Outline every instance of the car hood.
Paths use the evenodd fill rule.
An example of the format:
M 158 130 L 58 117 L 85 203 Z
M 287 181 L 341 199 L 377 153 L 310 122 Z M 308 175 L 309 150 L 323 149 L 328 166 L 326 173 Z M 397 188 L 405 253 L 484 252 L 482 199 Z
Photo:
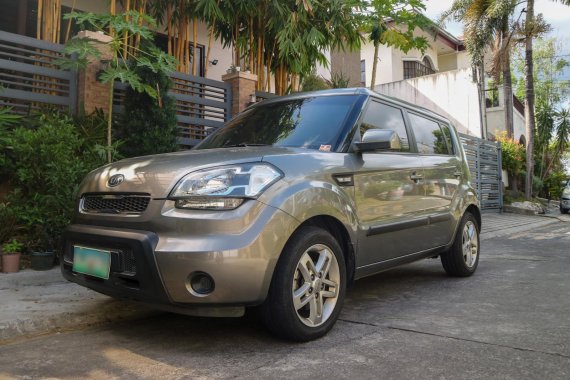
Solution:
M 174 186 L 182 177 L 191 172 L 207 168 L 241 163 L 256 162 L 261 162 L 266 155 L 282 155 L 295 154 L 306 149 L 300 149 L 266 146 L 268 147 L 246 147 L 200 150 L 195 150 L 139 157 L 122 160 L 99 168 L 89 173 L 80 186 L 80 194 L 91 193 L 148 193 L 154 198 L 166 198 Z M 109 186 L 109 179 L 116 175 L 124 176 L 123 181 L 116 186 Z

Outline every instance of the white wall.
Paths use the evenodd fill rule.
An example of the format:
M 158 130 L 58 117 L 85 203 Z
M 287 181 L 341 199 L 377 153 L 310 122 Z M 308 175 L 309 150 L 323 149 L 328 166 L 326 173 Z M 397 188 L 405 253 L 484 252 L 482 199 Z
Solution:
M 498 136 L 502 131 L 506 131 L 505 124 L 504 106 L 502 105 L 502 96 L 500 93 L 499 97 L 501 104 L 499 107 L 488 108 L 486 111 L 487 123 L 487 131 L 491 134 Z M 526 136 L 525 121 L 524 117 L 515 107 L 513 110 L 513 138 L 518 142 L 522 136 Z
M 393 64 L 392 53 L 393 49 L 381 44 L 379 47 L 377 70 L 375 83 L 378 84 L 393 82 L 393 73 L 392 68 Z M 372 80 L 372 76 L 374 57 L 374 44 L 366 40 L 362 45 L 360 54 L 361 60 L 365 60 L 366 87 L 370 86 Z
M 331 55 L 329 50 L 325 50 L 322 54 L 326 57 L 328 64 L 327 68 L 319 63 L 318 63 L 315 71 L 317 76 L 323 77 L 324 79 L 329 80 L 331 79 Z
M 383 84 L 403 80 L 403 61 L 407 59 L 421 61 L 427 54 L 433 63 L 435 71 L 439 70 L 438 57 L 436 47 L 442 42 L 434 41 L 432 36 L 418 29 L 415 33 L 416 36 L 423 36 L 427 38 L 431 45 L 423 55 L 419 50 L 414 49 L 404 53 L 400 50 L 380 44 L 378 57 L 379 59 L 376 77 L 376 84 Z M 365 60 L 366 66 L 366 87 L 369 87 L 371 83 L 374 54 L 374 45 L 367 38 L 363 43 L 361 49 L 361 59 Z
M 431 110 L 448 118 L 452 121 L 459 132 L 481 137 L 481 127 L 477 84 L 472 82 L 470 69 L 444 72 L 422 77 L 384 84 L 376 86 L 375 90 L 383 94 L 396 97 Z
M 469 54 L 468 54 L 467 50 L 464 50 L 457 53 L 457 69 L 471 68 L 471 63 Z
M 496 136 L 503 131 L 506 131 L 505 125 L 504 106 L 504 94 L 502 86 L 498 86 L 498 94 L 499 106 L 486 109 L 487 127 L 488 132 Z M 513 136 L 516 141 L 519 141 L 521 136 L 526 136 L 525 122 L 524 115 L 519 112 L 516 108 L 513 108 Z

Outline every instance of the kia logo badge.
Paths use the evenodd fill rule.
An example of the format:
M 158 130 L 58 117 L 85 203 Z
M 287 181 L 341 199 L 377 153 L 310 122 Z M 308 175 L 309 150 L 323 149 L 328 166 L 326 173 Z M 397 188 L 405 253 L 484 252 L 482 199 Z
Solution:
M 107 184 L 109 187 L 115 187 L 119 185 L 123 182 L 125 178 L 124 175 L 120 174 L 116 174 L 116 175 L 111 176 L 108 181 Z

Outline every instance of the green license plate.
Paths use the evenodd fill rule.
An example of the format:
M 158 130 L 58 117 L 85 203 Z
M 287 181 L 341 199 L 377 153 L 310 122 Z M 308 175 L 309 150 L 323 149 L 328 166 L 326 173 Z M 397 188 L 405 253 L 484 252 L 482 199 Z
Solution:
M 108 279 L 109 277 L 111 262 L 111 252 L 109 251 L 85 247 L 79 246 L 74 246 L 73 271 L 84 274 L 104 279 Z

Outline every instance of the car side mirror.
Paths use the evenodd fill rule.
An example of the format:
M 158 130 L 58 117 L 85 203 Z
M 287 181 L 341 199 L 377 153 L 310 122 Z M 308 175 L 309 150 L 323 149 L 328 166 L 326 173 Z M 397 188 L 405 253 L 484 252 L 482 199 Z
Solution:
M 401 142 L 399 137 L 395 131 L 388 129 L 369 129 L 363 134 L 361 142 L 357 142 L 353 144 L 354 150 L 358 153 L 380 150 L 401 150 Z

